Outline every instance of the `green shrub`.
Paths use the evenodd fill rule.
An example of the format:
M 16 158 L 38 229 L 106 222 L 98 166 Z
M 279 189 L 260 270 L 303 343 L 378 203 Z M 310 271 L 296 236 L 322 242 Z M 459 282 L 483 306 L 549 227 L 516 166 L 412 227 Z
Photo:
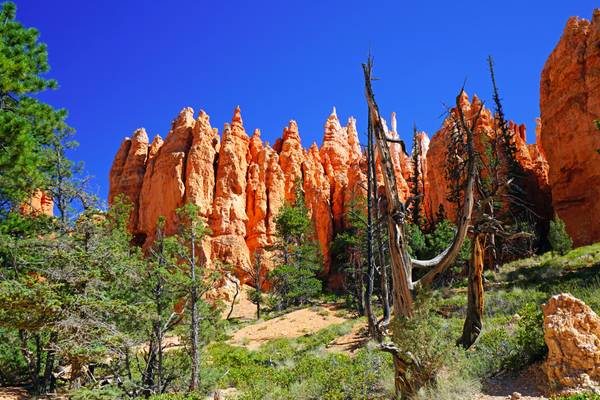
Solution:
M 471 361 L 470 367 L 475 375 L 482 378 L 486 378 L 495 374 L 505 369 L 513 369 L 514 365 L 514 360 L 518 359 L 519 353 L 518 346 L 516 342 L 516 338 L 507 331 L 506 327 L 508 320 L 504 324 L 500 324 L 496 327 L 484 329 L 475 345 L 475 351 L 468 355 Z
M 559 254 L 564 255 L 568 251 L 572 249 L 573 242 L 566 230 L 565 224 L 556 214 L 554 218 L 550 223 L 550 227 L 548 235 L 548 239 L 552 250 L 559 253 Z
M 422 258 L 425 253 L 426 253 L 427 249 L 426 239 L 423 233 L 417 225 L 410 223 L 405 225 L 405 233 L 408 241 L 409 253 L 415 257 Z
M 550 296 L 545 293 L 535 289 L 526 289 L 515 287 L 510 290 L 497 290 L 486 293 L 485 298 L 485 317 L 508 316 L 512 316 L 527 304 L 531 303 L 540 304 Z
M 420 293 L 417 297 L 415 305 L 415 313 L 412 319 L 396 318 L 393 322 L 393 340 L 401 354 L 411 354 L 417 362 L 410 363 L 405 378 L 411 387 L 429 392 L 437 390 L 437 384 L 442 381 L 470 379 L 470 371 L 466 368 L 467 362 L 465 351 L 456 345 L 456 331 L 452 329 L 451 322 L 434 312 L 430 293 Z
M 553 397 L 552 400 L 600 400 L 600 395 L 599 395 L 592 393 L 579 393 L 577 394 L 572 395 L 565 397 Z
M 238 400 L 279 399 L 386 399 L 390 398 L 389 384 L 393 383 L 391 359 L 389 355 L 367 347 L 357 351 L 354 356 L 323 351 L 323 346 L 335 338 L 350 331 L 353 323 L 349 322 L 324 329 L 314 334 L 294 339 L 280 339 L 269 341 L 256 351 L 250 351 L 246 349 L 221 343 L 210 345 L 208 349 L 210 364 L 221 371 L 218 387 L 236 387 L 239 391 Z
M 504 370 L 520 370 L 531 363 L 540 359 L 548 352 L 544 341 L 543 328 L 543 315 L 538 302 L 525 303 L 518 311 L 519 318 L 509 315 L 491 318 L 484 320 L 484 328 L 474 348 L 474 352 L 469 354 L 473 374 L 482 378 L 486 378 Z
M 111 386 L 101 387 L 92 389 L 88 388 L 81 388 L 75 391 L 71 392 L 69 398 L 73 400 L 105 400 L 122 399 L 126 398 L 122 391 L 115 387 Z
M 534 303 L 527 303 L 518 313 L 521 318 L 517 324 L 516 337 L 517 343 L 522 350 L 522 354 L 525 358 L 524 362 L 529 363 L 543 358 L 547 353 L 548 349 L 544 340 L 543 323 L 543 314 L 539 305 Z
M 448 220 L 444 220 L 437 223 L 433 232 L 425 235 L 426 245 L 422 258 L 430 258 L 435 256 L 447 248 L 452 242 L 454 238 L 456 227 L 453 223 Z M 462 264 L 470 259 L 470 240 L 466 238 L 456 262 L 458 264 Z
M 16 330 L 0 328 L 0 386 L 5 385 L 14 385 L 22 382 L 28 378 L 27 369 L 27 364 L 20 350 L 21 346 L 18 342 L 18 335 Z

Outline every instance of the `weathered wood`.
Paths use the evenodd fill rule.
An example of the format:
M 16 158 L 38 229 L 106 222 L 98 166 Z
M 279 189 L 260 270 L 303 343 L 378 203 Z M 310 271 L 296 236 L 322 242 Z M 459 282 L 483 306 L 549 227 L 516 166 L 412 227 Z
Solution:
M 366 95 L 369 108 L 369 115 L 372 131 L 374 135 L 381 160 L 388 210 L 388 227 L 390 244 L 391 268 L 393 287 L 393 296 L 394 312 L 399 316 L 411 317 L 413 313 L 413 301 L 411 292 L 412 286 L 412 270 L 410 266 L 410 258 L 406 249 L 403 227 L 405 220 L 405 211 L 398 194 L 394 172 L 394 168 L 387 140 L 387 135 L 379 113 L 378 107 L 375 102 L 371 84 L 372 76 L 372 62 L 370 58 L 368 63 L 363 65 Z
M 472 241 L 471 259 L 469 264 L 468 283 L 468 300 L 467 313 L 463 328 L 462 337 L 456 342 L 466 349 L 470 348 L 474 344 L 480 333 L 483 325 L 484 297 L 483 277 L 484 261 L 484 250 L 485 246 L 483 234 L 477 234 Z
M 402 317 L 411 318 L 413 314 L 413 289 L 417 286 L 429 286 L 439 274 L 445 271 L 457 257 L 467 234 L 471 221 L 471 215 L 474 203 L 473 196 L 476 172 L 475 163 L 475 151 L 473 145 L 473 132 L 470 126 L 466 123 L 459 99 L 463 92 L 462 89 L 456 99 L 458 118 L 458 129 L 466 134 L 467 140 L 467 182 L 464 194 L 465 199 L 455 236 L 452 245 L 441 254 L 431 260 L 420 263 L 430 266 L 431 270 L 415 283 L 412 278 L 413 263 L 418 264 L 418 260 L 411 260 L 405 235 L 404 228 L 406 221 L 406 208 L 400 199 L 397 188 L 393 164 L 388 142 L 387 130 L 380 116 L 379 110 L 375 101 L 371 83 L 372 77 L 372 59 L 369 57 L 368 63 L 363 65 L 366 98 L 369 109 L 369 133 L 373 133 L 376 142 L 380 157 L 387 204 L 386 216 L 388 229 L 391 264 L 393 306 L 395 318 Z M 396 397 L 400 398 L 405 394 L 411 394 L 420 388 L 412 387 L 407 373 L 410 364 L 414 368 L 420 368 L 408 351 L 401 355 L 399 350 L 391 351 L 382 344 L 382 350 L 392 352 L 395 372 L 395 379 Z M 482 110 L 480 110 L 472 126 L 476 126 L 476 121 Z

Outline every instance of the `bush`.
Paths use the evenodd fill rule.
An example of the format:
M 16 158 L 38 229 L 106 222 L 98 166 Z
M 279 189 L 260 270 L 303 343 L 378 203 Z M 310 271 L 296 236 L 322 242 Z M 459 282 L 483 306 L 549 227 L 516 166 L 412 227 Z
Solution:
M 566 397 L 553 397 L 552 400 L 600 400 L 600 395 L 592 393 L 577 393 L 579 394 L 570 395 Z
M 419 362 L 410 364 L 405 378 L 410 386 L 418 390 L 417 396 L 434 393 L 441 389 L 440 385 L 444 382 L 455 381 L 470 381 L 472 377 L 468 368 L 465 351 L 454 343 L 456 339 L 454 329 L 450 326 L 451 321 L 443 318 L 434 312 L 430 293 L 419 293 L 416 300 L 414 317 L 409 319 L 403 318 L 396 318 L 393 323 L 393 339 L 402 354 L 411 354 Z M 469 398 L 469 393 L 459 393 L 456 398 Z
M 331 353 L 322 350 L 323 346 L 335 338 L 350 331 L 351 323 L 345 323 L 327 328 L 311 335 L 294 339 L 280 339 L 270 341 L 256 351 L 249 350 L 224 344 L 214 344 L 209 347 L 210 364 L 222 371 L 218 387 L 236 387 L 239 391 L 238 400 L 273 399 L 333 399 L 390 399 L 393 392 L 389 392 L 389 384 L 393 382 L 391 359 L 388 354 L 367 347 L 359 350 L 351 357 L 345 354 Z
M 20 350 L 21 346 L 18 342 L 18 335 L 16 330 L 0 328 L 0 386 L 5 385 L 14 385 L 22 382 L 28 379 L 27 364 Z
M 552 250 L 559 253 L 559 254 L 564 255 L 568 251 L 572 249 L 573 242 L 566 230 L 565 224 L 556 214 L 554 218 L 550 223 L 550 226 L 548 235 L 548 239 Z
M 518 311 L 519 318 L 515 320 L 514 316 L 508 315 L 486 319 L 483 330 L 475 346 L 475 352 L 469 354 L 473 373 L 482 378 L 486 378 L 504 370 L 518 370 L 544 357 L 547 352 L 543 331 L 543 315 L 538 302 L 531 302 L 523 305 Z
M 427 251 L 426 237 L 417 225 L 410 223 L 405 225 L 405 233 L 408 241 L 409 253 L 413 256 L 418 258 L 422 258 Z
M 70 393 L 70 398 L 73 400 L 109 400 L 122 398 L 124 397 L 122 391 L 115 387 L 109 386 L 102 387 L 93 389 L 87 388 L 81 388 L 77 390 Z
M 525 362 L 533 362 L 543 358 L 547 353 L 548 349 L 544 340 L 543 323 L 543 314 L 539 305 L 534 303 L 527 303 L 518 313 L 521 318 L 518 322 L 516 333 L 517 344 L 522 348 L 522 353 L 526 358 Z

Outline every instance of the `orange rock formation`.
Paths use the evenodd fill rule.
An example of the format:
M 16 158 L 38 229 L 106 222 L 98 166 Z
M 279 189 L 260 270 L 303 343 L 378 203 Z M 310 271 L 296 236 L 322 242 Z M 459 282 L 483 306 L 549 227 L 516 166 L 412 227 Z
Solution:
M 275 243 L 275 217 L 284 203 L 294 201 L 298 190 L 303 190 L 306 203 L 315 227 L 315 233 L 325 259 L 324 276 L 329 273 L 330 261 L 329 246 L 335 234 L 347 226 L 345 216 L 357 192 L 365 186 L 365 159 L 360 147 L 354 118 L 350 118 L 346 127 L 341 126 L 334 110 L 327 120 L 323 145 L 320 149 L 314 143 L 307 152 L 302 146 L 296 122 L 291 120 L 273 148 L 267 143 L 263 143 L 258 129 L 249 138 L 246 133 L 239 108 L 235 109 L 231 124 L 225 124 L 221 142 L 217 130 L 211 126 L 208 115 L 202 110 L 195 120 L 193 109 L 185 108 L 173 122 L 171 130 L 163 141 L 158 135 L 150 145 L 144 129 L 137 130 L 132 138 L 125 139 L 115 157 L 110 174 L 109 202 L 113 204 L 118 195 L 123 195 L 134 205 L 129 225 L 136 238 L 136 242 L 147 246 L 153 241 L 159 216 L 165 217 L 165 230 L 168 235 L 174 233 L 177 225 L 176 209 L 187 202 L 197 205 L 211 232 L 201 247 L 201 255 L 207 260 L 219 260 L 237 266 L 240 272 L 254 263 L 254 253 L 265 254 L 264 248 Z M 262 261 L 269 265 L 267 256 Z
M 25 202 L 20 206 L 20 212 L 24 215 L 39 215 L 54 216 L 53 211 L 54 203 L 51 197 L 45 192 L 41 190 L 36 190 L 32 196 Z
M 560 40 L 548 59 L 543 69 L 540 83 L 541 143 L 550 165 L 549 182 L 552 189 L 552 198 L 554 209 L 565 222 L 567 230 L 576 245 L 588 244 L 600 240 L 600 155 L 595 151 L 600 148 L 600 135 L 593 125 L 593 121 L 600 118 L 600 10 L 595 10 L 591 21 L 574 17 L 569 19 Z
M 597 389 L 600 384 L 600 318 L 591 308 L 582 301 L 567 293 L 563 293 L 551 297 L 547 303 L 542 306 L 544 317 L 544 338 L 548 348 L 547 360 L 543 364 L 543 369 L 547 376 L 549 382 L 567 389 L 591 390 Z

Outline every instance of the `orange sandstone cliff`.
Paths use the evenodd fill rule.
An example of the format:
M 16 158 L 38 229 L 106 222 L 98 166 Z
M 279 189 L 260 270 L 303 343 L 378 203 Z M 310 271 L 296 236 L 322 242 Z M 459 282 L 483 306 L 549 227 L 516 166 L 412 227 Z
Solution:
M 570 18 L 556 47 L 546 62 L 542 72 L 540 87 L 541 130 L 540 137 L 543 150 L 547 157 L 549 165 L 549 182 L 552 189 L 552 198 L 554 209 L 561 219 L 565 221 L 567 230 L 577 246 L 600 241 L 600 155 L 595 151 L 600 148 L 600 134 L 593 125 L 593 121 L 600 118 L 600 10 L 595 10 L 591 21 L 574 17 Z
M 331 264 L 329 246 L 336 233 L 347 227 L 346 215 L 355 197 L 363 191 L 366 184 L 365 157 L 359 143 L 355 120 L 351 117 L 346 126 L 341 126 L 334 108 L 326 123 L 323 143 L 320 149 L 315 143 L 307 150 L 303 147 L 296 122 L 291 120 L 273 147 L 262 141 L 259 129 L 249 137 L 244 127 L 240 109 L 236 107 L 231 124 L 225 124 L 222 136 L 211 126 L 209 117 L 203 110 L 195 117 L 192 108 L 184 108 L 172 124 L 172 128 L 164 140 L 158 135 L 150 144 L 145 129 L 138 129 L 131 138 L 125 138 L 115 157 L 110 173 L 109 203 L 113 204 L 119 195 L 126 197 L 134 206 L 129 223 L 137 244 L 148 246 L 153 241 L 159 216 L 165 217 L 165 234 L 174 234 L 177 224 L 176 209 L 188 202 L 196 204 L 212 233 L 201 245 L 201 255 L 207 261 L 218 260 L 232 264 L 241 272 L 255 261 L 255 255 L 261 255 L 261 261 L 270 266 L 266 250 L 275 240 L 275 217 L 284 203 L 294 201 L 298 190 L 303 191 L 307 207 L 315 227 L 315 233 L 325 260 L 323 274 L 325 278 L 329 276 Z M 331 278 L 332 285 L 341 284 L 339 279 Z
M 113 203 L 118 195 L 123 195 L 134 205 L 129 225 L 138 244 L 147 246 L 153 242 L 158 218 L 164 216 L 166 234 L 174 234 L 177 224 L 176 209 L 188 202 L 196 204 L 212 233 L 202 243 L 200 254 L 206 261 L 219 260 L 236 266 L 240 274 L 257 260 L 256 255 L 268 267 L 273 266 L 267 250 L 275 241 L 275 218 L 285 202 L 293 202 L 300 189 L 303 193 L 324 259 L 322 274 L 333 288 L 342 285 L 342 273 L 332 263 L 329 247 L 336 234 L 348 228 L 347 215 L 356 199 L 366 192 L 366 157 L 360 145 L 355 119 L 350 117 L 345 127 L 340 123 L 335 108 L 326 120 L 322 145 L 313 144 L 306 150 L 302 145 L 297 123 L 292 120 L 272 147 L 262 139 L 258 129 L 249 137 L 244 127 L 240 109 L 236 107 L 231 124 L 225 124 L 222 136 L 211 125 L 209 117 L 203 110 L 195 117 L 192 109 L 184 108 L 172 124 L 172 128 L 164 140 L 158 135 L 150 144 L 144 129 L 137 130 L 131 139 L 126 137 L 117 153 L 111 169 L 109 202 Z M 455 211 L 446 199 L 448 183 L 445 176 L 446 150 L 450 123 L 448 119 L 431 141 L 423 131 L 417 134 L 421 155 L 418 167 L 424 179 L 419 184 L 424 195 L 424 212 L 428 220 L 432 220 L 439 206 L 443 205 L 450 218 L 454 217 Z M 524 126 L 510 125 L 517 146 L 519 162 L 528 175 L 533 200 L 540 199 L 541 214 L 548 215 L 547 162 L 535 145 L 526 145 Z M 403 143 L 390 143 L 399 193 L 404 201 L 410 196 L 413 170 L 412 160 Z M 493 120 L 489 111 L 485 109 L 479 122 L 483 131 L 491 135 Z M 461 101 L 468 117 L 482 104 L 475 96 L 472 105 L 465 94 Z M 391 115 L 388 136 L 399 139 L 394 114 Z M 381 192 L 383 183 L 380 164 L 378 167 L 378 182 Z

